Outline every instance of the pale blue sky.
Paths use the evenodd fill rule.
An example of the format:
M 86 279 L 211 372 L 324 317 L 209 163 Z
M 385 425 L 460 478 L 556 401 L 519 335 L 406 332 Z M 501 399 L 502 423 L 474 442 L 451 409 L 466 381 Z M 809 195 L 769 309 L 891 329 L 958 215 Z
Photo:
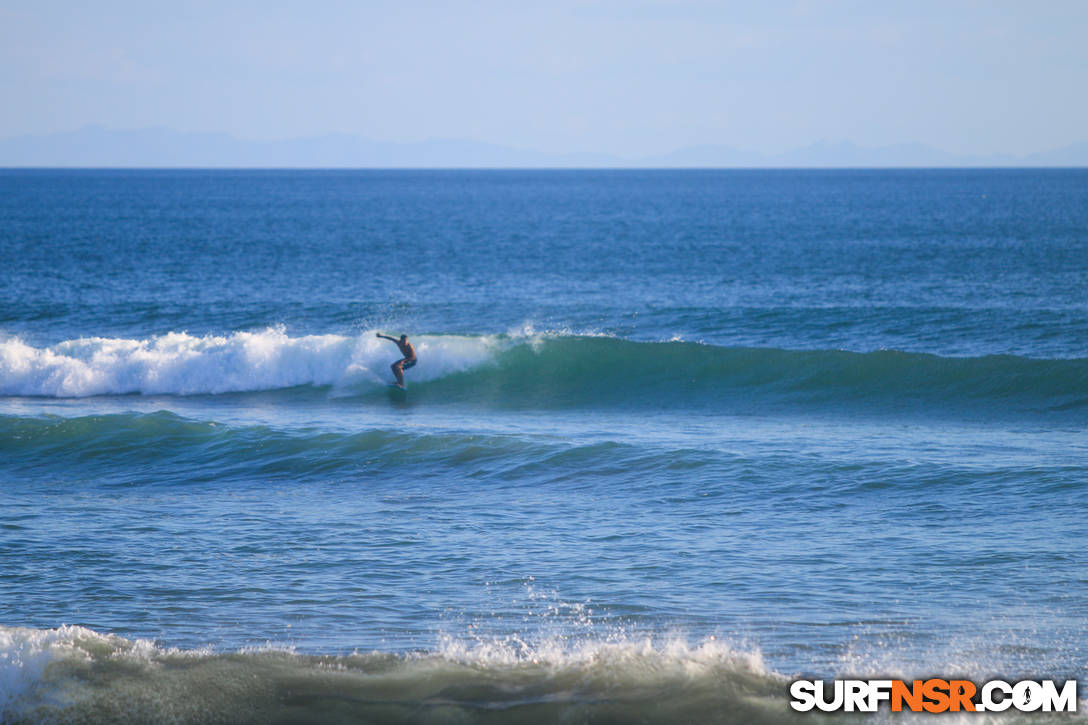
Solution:
M 431 137 L 462 138 L 552 152 L 597 151 L 627 156 L 647 155 L 706 143 L 774 153 L 815 142 L 848 140 L 866 147 L 916 141 L 955 153 L 1028 153 L 1088 140 L 1088 2 L 615 2 L 319 2 L 76 2 L 0 0 L 0 137 L 50 133 L 95 124 L 121 129 L 161 126 L 184 131 L 224 132 L 258 141 L 345 132 L 383 141 L 418 141 Z

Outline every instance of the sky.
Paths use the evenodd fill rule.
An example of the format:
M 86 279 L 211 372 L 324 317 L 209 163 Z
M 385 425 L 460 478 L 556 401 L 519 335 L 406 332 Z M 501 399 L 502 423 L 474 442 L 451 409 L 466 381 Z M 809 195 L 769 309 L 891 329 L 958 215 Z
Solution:
M 433 138 L 467 139 L 551 153 L 599 152 L 631 157 L 657 154 L 688 146 L 719 145 L 772 154 L 815 143 L 848 141 L 865 147 L 918 142 L 955 154 L 1032 153 L 1088 140 L 1088 1 L 749 2 L 478 1 L 204 2 L 0 0 L 0 137 L 69 131 L 93 124 L 118 129 L 161 127 L 188 132 L 219 132 L 250 140 L 273 140 L 345 133 L 378 141 L 413 142 Z

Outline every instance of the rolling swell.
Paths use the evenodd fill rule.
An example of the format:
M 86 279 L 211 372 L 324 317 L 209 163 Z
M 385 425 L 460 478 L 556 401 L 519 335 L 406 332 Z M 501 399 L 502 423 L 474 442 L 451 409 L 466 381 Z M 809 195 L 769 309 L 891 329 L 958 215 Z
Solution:
M 125 413 L 76 417 L 0 415 L 0 478 L 13 475 L 18 481 L 69 477 L 73 471 L 106 485 L 137 486 L 182 480 L 190 484 L 217 484 L 229 481 L 325 481 L 347 479 L 397 480 L 406 471 L 439 473 L 482 482 L 591 480 L 594 474 L 637 482 L 652 474 L 664 480 L 691 475 L 695 471 L 721 471 L 746 462 L 721 451 L 603 441 L 577 442 L 546 436 L 410 429 L 374 429 L 359 431 L 331 431 L 313 428 L 281 429 L 265 425 L 227 425 L 188 419 L 166 411 L 151 413 Z
M 553 335 L 511 336 L 422 335 L 415 339 L 421 362 L 408 375 L 413 403 L 460 403 L 516 409 L 609 408 L 688 409 L 727 412 L 787 408 L 842 408 L 888 412 L 947 410 L 973 411 L 987 415 L 1062 412 L 1081 417 L 1088 409 L 1088 359 L 1038 359 L 1004 355 L 956 358 L 888 350 L 863 353 L 838 350 L 792 350 L 750 347 L 723 347 L 687 342 L 642 342 L 615 338 Z M 281 327 L 200 338 L 178 333 L 141 340 L 86 338 L 39 349 L 15 339 L 0 340 L 0 396 L 76 397 L 110 395 L 205 395 L 312 389 L 309 395 L 362 398 L 384 404 L 384 385 L 392 379 L 387 365 L 398 356 L 395 349 L 367 332 L 354 337 L 331 335 L 289 337 Z
M 685 486 L 692 481 L 710 481 L 763 491 L 788 479 L 791 494 L 804 489 L 867 492 L 923 488 L 939 482 L 991 491 L 1004 480 L 1010 486 L 1027 479 L 1046 489 L 1069 487 L 1082 477 L 1084 466 L 1057 446 L 1047 467 L 1025 462 L 1014 451 L 996 460 L 1005 478 L 995 478 L 993 467 L 975 465 L 970 469 L 940 461 L 921 464 L 912 460 L 888 460 L 884 454 L 868 454 L 844 468 L 832 449 L 826 458 L 794 449 L 794 438 L 766 442 L 756 448 L 734 429 L 723 438 L 710 437 L 697 446 L 662 439 L 620 440 L 566 438 L 546 435 L 415 428 L 379 428 L 353 431 L 232 424 L 186 418 L 165 410 L 147 414 L 133 412 L 75 417 L 0 415 L 0 481 L 92 480 L 104 486 L 212 485 L 277 481 L 303 482 L 392 481 L 403 487 L 406 475 L 417 477 L 425 490 L 432 475 L 447 480 L 522 486 L 553 484 L 583 488 L 606 482 L 629 490 L 651 490 L 655 495 L 675 484 Z
M 185 476 L 190 480 L 245 478 L 291 478 L 334 475 L 365 469 L 374 473 L 404 465 L 441 466 L 464 465 L 471 471 L 500 462 L 506 467 L 559 454 L 569 447 L 510 436 L 402 430 L 367 430 L 359 432 L 334 432 L 317 429 L 282 430 L 263 425 L 233 426 L 192 420 L 164 411 L 149 414 L 127 413 L 66 418 L 55 416 L 32 417 L 0 416 L 0 453 L 6 467 L 41 473 L 49 469 L 78 468 L 85 473 L 112 478 L 123 473 L 130 482 L 138 482 L 168 469 L 170 477 Z

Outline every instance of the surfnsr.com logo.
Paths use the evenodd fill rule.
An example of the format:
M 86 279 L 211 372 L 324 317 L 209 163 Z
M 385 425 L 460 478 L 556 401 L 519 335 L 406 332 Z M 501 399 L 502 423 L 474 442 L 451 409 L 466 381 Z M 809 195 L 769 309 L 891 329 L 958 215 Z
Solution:
M 935 713 L 950 712 L 1001 712 L 1012 709 L 1022 712 L 1077 712 L 1077 680 L 1067 680 L 1060 687 L 1052 680 L 1025 680 L 1012 683 L 994 679 L 979 686 L 968 680 L 930 678 L 910 681 L 883 679 L 857 680 L 835 680 L 829 683 L 819 680 L 796 680 L 790 686 L 791 706 L 795 711 L 806 712 L 815 709 L 826 712 L 876 712 L 884 703 L 888 703 L 892 712 L 906 711 Z

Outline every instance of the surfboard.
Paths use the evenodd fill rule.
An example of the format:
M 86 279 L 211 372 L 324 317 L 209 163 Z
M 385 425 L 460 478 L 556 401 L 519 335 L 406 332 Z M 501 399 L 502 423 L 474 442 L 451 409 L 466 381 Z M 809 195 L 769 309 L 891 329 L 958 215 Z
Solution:
M 391 389 L 396 390 L 402 392 L 406 392 L 406 387 L 400 385 L 395 383 L 391 383 L 387 386 Z

